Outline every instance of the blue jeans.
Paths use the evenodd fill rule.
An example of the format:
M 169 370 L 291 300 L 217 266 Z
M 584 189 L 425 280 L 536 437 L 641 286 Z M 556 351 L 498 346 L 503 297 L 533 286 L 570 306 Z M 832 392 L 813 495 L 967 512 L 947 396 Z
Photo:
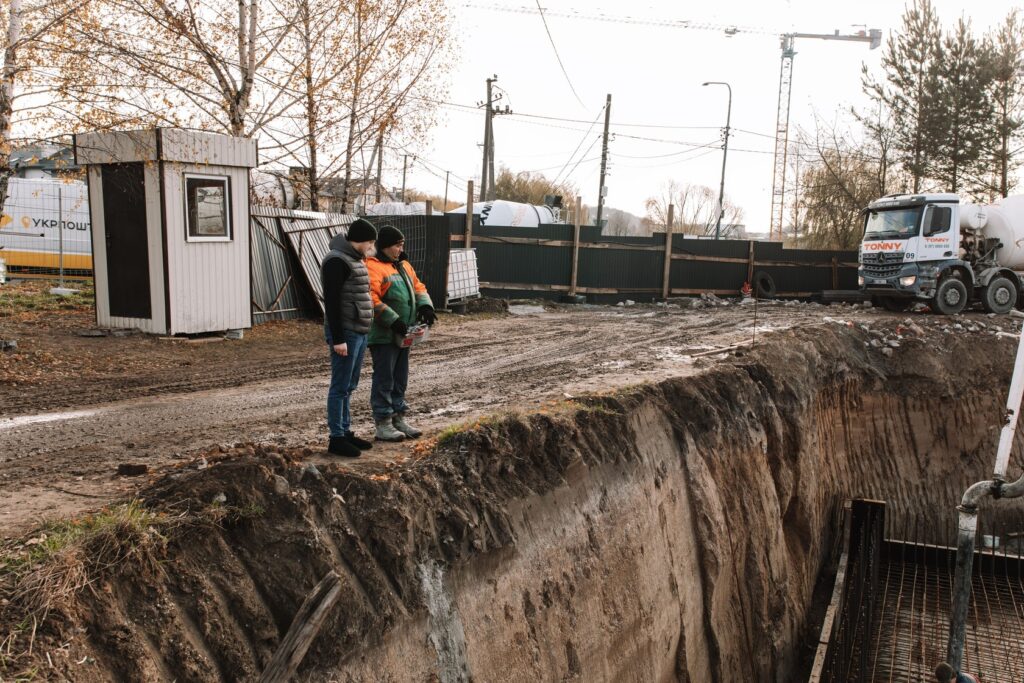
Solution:
M 350 396 L 357 388 L 367 340 L 367 335 L 346 330 L 342 332 L 342 339 L 339 343 L 346 343 L 348 347 L 348 356 L 341 356 L 332 349 L 335 342 L 331 339 L 330 331 L 325 327 L 325 336 L 331 360 L 331 380 L 327 397 L 327 420 L 331 437 L 342 437 L 351 430 Z
M 375 420 L 384 419 L 395 413 L 406 413 L 408 408 L 405 398 L 409 372 L 409 349 L 388 343 L 370 345 L 370 350 L 373 362 L 373 370 L 371 390 L 371 406 Z

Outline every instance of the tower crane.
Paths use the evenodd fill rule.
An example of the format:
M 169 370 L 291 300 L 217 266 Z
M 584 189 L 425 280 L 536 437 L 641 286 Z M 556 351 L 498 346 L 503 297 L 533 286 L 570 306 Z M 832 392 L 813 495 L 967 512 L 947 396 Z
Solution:
M 869 43 L 870 50 L 880 46 L 882 33 L 879 29 L 862 30 L 842 35 L 838 30 L 831 34 L 793 32 L 779 33 L 759 28 L 694 21 L 683 19 L 661 19 L 579 12 L 568 10 L 551 10 L 534 7 L 519 7 L 488 4 L 480 2 L 468 2 L 465 6 L 478 9 L 511 13 L 543 15 L 549 17 L 682 29 L 720 31 L 727 37 L 744 34 L 778 35 L 780 39 L 781 59 L 776 123 L 770 225 L 770 239 L 782 239 L 783 218 L 785 213 L 786 191 L 786 171 L 788 159 L 790 110 L 796 38 Z

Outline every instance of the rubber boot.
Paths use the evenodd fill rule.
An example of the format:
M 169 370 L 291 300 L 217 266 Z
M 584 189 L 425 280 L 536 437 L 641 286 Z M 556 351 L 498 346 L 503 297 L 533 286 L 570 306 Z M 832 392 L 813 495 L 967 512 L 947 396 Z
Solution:
M 345 457 L 359 457 L 361 454 L 361 450 L 351 443 L 343 436 L 336 437 L 332 436 L 329 441 L 328 450 L 328 454 Z
M 345 435 L 347 441 L 361 450 L 367 450 L 372 449 L 372 443 L 361 438 L 355 435 L 352 431 L 348 431 Z
M 405 413 L 395 413 L 392 417 L 392 424 L 396 430 L 404 434 L 407 438 L 414 439 L 419 437 L 422 435 L 422 431 L 415 428 L 404 421 Z
M 375 418 L 376 431 L 375 435 L 375 439 L 379 441 L 392 442 L 396 442 L 403 441 L 406 437 L 404 433 L 395 429 L 393 425 L 391 416 L 380 419 Z

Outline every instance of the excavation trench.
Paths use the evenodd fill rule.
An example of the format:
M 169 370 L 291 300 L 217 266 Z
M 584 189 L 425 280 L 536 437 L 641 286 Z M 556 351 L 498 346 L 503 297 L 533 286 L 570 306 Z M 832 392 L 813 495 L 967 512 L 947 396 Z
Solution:
M 817 636 L 816 588 L 837 556 L 836 520 L 845 497 L 862 496 L 889 501 L 893 516 L 945 519 L 966 486 L 989 475 L 1015 346 L 1010 338 L 937 332 L 906 342 L 889 357 L 870 348 L 862 331 L 830 325 L 773 335 L 696 375 L 476 423 L 414 459 L 375 470 L 307 466 L 300 451 L 248 447 L 210 459 L 208 468 L 184 467 L 145 492 L 144 506 L 156 516 L 144 526 L 88 540 L 72 558 L 55 556 L 89 575 L 89 586 L 53 595 L 46 618 L 16 664 L 81 681 L 254 680 L 268 661 L 308 591 L 332 568 L 342 576 L 344 594 L 303 662 L 303 681 L 441 680 L 798 681 Z M 31 602 L 9 585 L 4 626 L 23 623 Z M 1019 475 L 1019 453 L 1014 454 L 1010 475 Z

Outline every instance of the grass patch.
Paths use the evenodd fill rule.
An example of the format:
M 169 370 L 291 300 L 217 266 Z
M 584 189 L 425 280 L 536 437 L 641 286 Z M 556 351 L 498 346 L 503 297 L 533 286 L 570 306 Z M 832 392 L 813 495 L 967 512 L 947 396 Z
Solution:
M 105 508 L 96 513 L 46 525 L 33 537 L 5 548 L 0 557 L 0 572 L 5 598 L 29 615 L 45 614 L 54 607 L 65 603 L 94 579 L 96 572 L 115 566 L 144 546 L 166 540 L 161 532 L 172 522 L 163 514 L 149 511 L 136 500 L 127 503 Z
M 50 288 L 57 286 L 58 281 L 40 280 L 26 281 L 0 286 L 0 317 L 13 317 L 24 313 L 69 311 L 78 310 L 92 310 L 94 303 L 94 284 L 92 279 L 80 281 L 76 280 L 65 282 L 65 287 L 80 290 L 68 296 L 59 296 L 49 293 Z
M 37 640 L 37 629 L 42 627 L 51 611 L 71 605 L 75 596 L 109 569 L 150 548 L 167 542 L 163 532 L 179 520 L 145 509 L 139 501 L 130 501 L 81 517 L 47 524 L 31 538 L 7 542 L 0 550 L 0 615 L 8 626 L 0 642 L 0 681 L 31 681 L 45 678 L 33 658 L 33 649 Z
M 443 446 L 449 443 L 459 434 L 482 427 L 495 426 L 514 413 L 508 412 L 504 412 L 485 416 L 472 420 L 452 424 L 447 427 L 437 434 L 436 441 L 439 446 Z

